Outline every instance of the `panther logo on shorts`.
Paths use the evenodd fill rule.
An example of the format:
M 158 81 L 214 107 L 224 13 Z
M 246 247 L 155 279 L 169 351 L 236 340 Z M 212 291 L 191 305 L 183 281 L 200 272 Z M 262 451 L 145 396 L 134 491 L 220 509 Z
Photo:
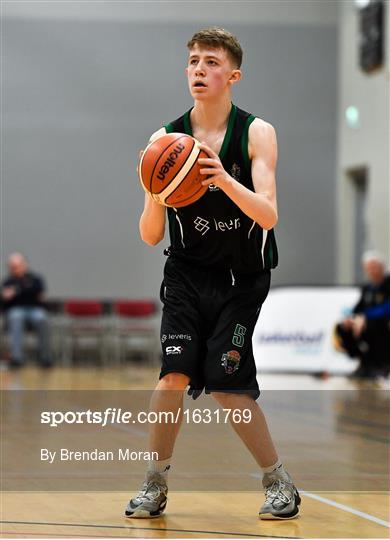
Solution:
M 223 354 L 221 360 L 221 364 L 225 369 L 226 374 L 231 374 L 238 370 L 241 357 L 241 356 L 237 351 L 233 350 Z

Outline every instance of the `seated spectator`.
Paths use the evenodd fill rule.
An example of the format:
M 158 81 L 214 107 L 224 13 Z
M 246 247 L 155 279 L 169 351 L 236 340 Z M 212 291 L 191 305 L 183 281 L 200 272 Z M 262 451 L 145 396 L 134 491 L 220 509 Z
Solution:
M 21 253 L 12 253 L 8 259 L 8 266 L 9 274 L 2 283 L 1 290 L 2 309 L 5 313 L 7 329 L 9 333 L 11 354 L 10 367 L 15 368 L 21 367 L 24 363 L 23 352 L 23 332 L 27 322 L 37 333 L 40 365 L 44 367 L 51 367 L 52 363 L 50 356 L 49 343 L 49 333 L 47 315 L 43 304 L 44 282 L 41 277 L 29 271 L 26 259 Z
M 360 364 L 353 376 L 361 378 L 375 378 L 379 376 L 388 376 L 390 363 L 390 274 L 386 274 L 384 258 L 377 252 L 371 251 L 364 254 L 362 260 L 364 272 L 369 281 L 362 287 L 360 299 L 353 309 L 353 314 L 335 326 L 335 333 L 336 341 L 349 356 L 360 360 Z

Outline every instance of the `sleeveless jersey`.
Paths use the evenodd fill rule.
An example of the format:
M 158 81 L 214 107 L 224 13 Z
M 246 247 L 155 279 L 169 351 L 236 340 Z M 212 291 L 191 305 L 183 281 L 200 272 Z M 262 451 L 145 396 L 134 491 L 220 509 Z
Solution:
M 221 189 L 211 185 L 208 190 L 198 201 L 186 207 L 178 208 L 167 208 L 171 244 L 168 253 L 174 257 L 184 260 L 194 266 L 207 267 L 212 269 L 229 270 L 238 274 L 256 273 L 276 267 L 278 260 L 277 248 L 273 229 L 265 230 L 244 213 L 240 209 Z M 251 164 L 248 152 L 248 129 L 255 117 L 232 104 L 226 132 L 219 155 L 224 168 L 231 176 L 250 190 L 254 191 L 251 173 Z M 164 126 L 167 133 L 177 132 L 192 135 L 190 119 L 191 108 L 183 116 Z

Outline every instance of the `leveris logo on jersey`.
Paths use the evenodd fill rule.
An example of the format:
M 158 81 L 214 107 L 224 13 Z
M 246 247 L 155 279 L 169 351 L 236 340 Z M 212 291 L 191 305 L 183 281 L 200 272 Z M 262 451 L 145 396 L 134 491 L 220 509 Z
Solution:
M 223 221 L 219 220 L 219 221 L 213 218 L 214 228 L 217 231 L 226 232 L 224 231 L 238 230 L 241 226 L 240 218 L 231 219 L 227 221 Z M 197 216 L 194 221 L 195 229 L 199 232 L 204 236 L 210 229 L 211 222 L 201 217 Z
M 167 339 L 172 340 L 186 340 L 190 341 L 193 339 L 192 338 L 191 334 L 186 334 L 180 333 L 182 334 L 163 334 L 161 337 L 161 342 L 164 343 Z

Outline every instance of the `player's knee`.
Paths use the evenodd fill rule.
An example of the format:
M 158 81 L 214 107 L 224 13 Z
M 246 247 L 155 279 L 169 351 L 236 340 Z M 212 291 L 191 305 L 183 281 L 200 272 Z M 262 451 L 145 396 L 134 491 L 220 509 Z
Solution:
M 191 379 L 187 375 L 179 373 L 168 373 L 161 379 L 159 385 L 160 389 L 165 390 L 180 390 L 184 391 L 188 385 Z

